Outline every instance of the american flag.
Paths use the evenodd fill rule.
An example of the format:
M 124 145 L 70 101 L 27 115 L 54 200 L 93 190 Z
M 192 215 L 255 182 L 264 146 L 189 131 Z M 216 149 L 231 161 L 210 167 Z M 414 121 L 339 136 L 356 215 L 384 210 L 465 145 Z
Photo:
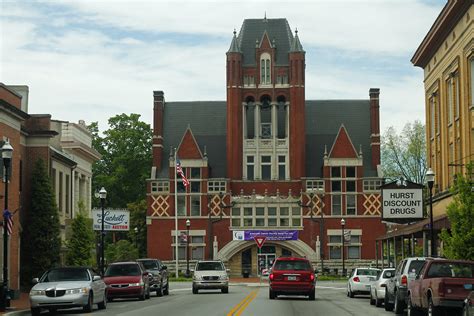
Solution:
M 183 183 L 184 186 L 187 187 L 191 184 L 190 183 L 188 179 L 186 177 L 181 166 L 180 160 L 176 157 L 176 172 L 181 176 Z
M 7 210 L 5 210 L 3 214 L 4 218 L 7 223 L 7 227 L 8 235 L 11 235 L 12 233 L 13 225 L 12 214 Z

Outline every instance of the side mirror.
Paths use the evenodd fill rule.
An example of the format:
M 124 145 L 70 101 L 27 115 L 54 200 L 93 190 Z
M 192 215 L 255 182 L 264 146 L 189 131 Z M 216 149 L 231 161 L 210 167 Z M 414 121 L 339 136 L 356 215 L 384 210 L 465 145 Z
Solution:
M 93 277 L 93 281 L 97 281 L 101 280 L 101 277 L 97 275 L 94 275 Z
M 318 274 L 319 272 L 318 268 L 317 270 L 316 268 L 314 271 L 314 274 Z
M 227 273 L 230 273 L 230 269 L 228 267 L 226 270 Z
M 37 284 L 38 282 L 39 284 L 39 278 L 33 278 L 32 281 L 33 285 Z
M 163 270 L 167 270 L 167 266 L 165 265 L 163 265 L 161 269 Z

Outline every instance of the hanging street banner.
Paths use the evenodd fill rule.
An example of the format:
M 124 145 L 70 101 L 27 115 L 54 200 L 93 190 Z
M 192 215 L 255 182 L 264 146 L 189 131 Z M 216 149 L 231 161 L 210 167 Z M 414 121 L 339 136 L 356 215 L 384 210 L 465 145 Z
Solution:
M 104 231 L 129 231 L 130 219 L 129 210 L 123 209 L 104 209 L 104 218 L 105 216 L 104 225 Z M 97 231 L 101 231 L 102 221 L 102 209 L 93 209 L 92 211 L 93 225 L 93 229 Z
M 251 241 L 255 240 L 255 237 L 264 237 L 268 241 L 279 241 L 294 240 L 298 240 L 298 230 L 246 230 L 244 231 L 240 230 L 236 230 L 232 232 L 233 234 L 233 240 L 247 241 Z
M 382 220 L 390 222 L 403 223 L 412 222 L 418 220 L 423 219 L 423 186 L 406 180 L 399 180 L 381 186 L 382 204 Z

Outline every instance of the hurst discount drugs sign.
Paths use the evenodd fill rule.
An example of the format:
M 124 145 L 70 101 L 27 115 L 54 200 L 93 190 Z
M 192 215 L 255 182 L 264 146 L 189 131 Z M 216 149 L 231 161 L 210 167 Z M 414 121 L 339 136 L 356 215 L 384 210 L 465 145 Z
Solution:
M 423 197 L 422 186 L 414 183 L 408 182 L 401 183 L 397 182 L 382 187 L 382 203 L 383 213 L 382 217 L 384 220 L 398 222 L 405 222 L 423 218 Z

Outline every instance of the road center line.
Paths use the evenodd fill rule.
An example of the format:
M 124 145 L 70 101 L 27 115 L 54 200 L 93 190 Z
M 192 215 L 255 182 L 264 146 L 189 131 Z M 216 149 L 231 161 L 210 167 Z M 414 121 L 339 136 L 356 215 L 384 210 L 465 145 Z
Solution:
M 250 303 L 250 302 L 254 300 L 258 293 L 258 290 L 244 303 L 236 313 L 235 315 L 238 316 L 240 316 L 242 313 L 247 307 Z
M 234 307 L 231 310 L 227 315 L 228 316 L 233 316 L 235 312 L 237 312 L 246 302 L 248 300 L 252 297 L 252 295 L 256 294 L 259 291 L 257 290 L 253 290 L 241 301 Z
M 346 290 L 346 288 L 334 287 L 318 286 L 316 286 L 316 288 L 329 289 L 342 290 Z

